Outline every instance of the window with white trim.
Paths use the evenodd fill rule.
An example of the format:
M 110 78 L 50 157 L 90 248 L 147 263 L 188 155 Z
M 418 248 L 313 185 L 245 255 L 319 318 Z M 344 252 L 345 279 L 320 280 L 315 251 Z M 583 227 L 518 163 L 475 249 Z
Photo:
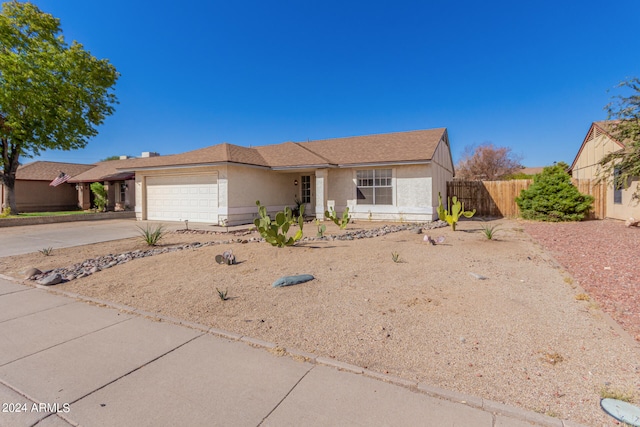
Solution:
M 125 182 L 121 182 L 120 184 L 119 182 L 119 202 L 123 202 L 124 203 L 126 199 L 126 191 L 127 187 Z
M 613 182 L 614 188 L 614 195 L 613 193 L 614 200 L 614 204 L 622 204 L 622 190 L 624 186 L 622 180 L 620 176 L 621 172 L 620 168 L 616 167 L 614 169 L 614 178 Z
M 374 205 L 393 205 L 392 169 L 372 169 L 370 170 L 359 170 L 356 172 L 357 182 L 357 204 Z
M 311 203 L 311 176 L 306 175 L 302 175 L 304 176 L 301 176 L 301 202 L 304 203 Z

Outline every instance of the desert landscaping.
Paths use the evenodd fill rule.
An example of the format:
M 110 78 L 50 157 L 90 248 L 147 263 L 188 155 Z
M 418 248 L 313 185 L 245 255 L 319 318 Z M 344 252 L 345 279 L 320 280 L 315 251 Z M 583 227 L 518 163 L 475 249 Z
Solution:
M 430 229 L 412 225 L 359 221 L 342 230 L 328 222 L 324 239 L 317 239 L 314 223 L 305 224 L 305 239 L 290 247 L 278 248 L 261 241 L 258 233 L 250 230 L 232 233 L 167 232 L 157 247 L 168 252 L 131 260 L 49 288 L 66 291 L 244 335 L 274 343 L 284 349 L 293 349 L 331 358 L 382 373 L 488 399 L 589 425 L 614 425 L 598 406 L 602 393 L 637 394 L 640 384 L 640 363 L 637 264 L 633 267 L 631 249 L 638 247 L 640 228 L 625 228 L 623 222 L 606 220 L 567 224 L 550 224 L 502 219 L 485 222 L 470 219 L 459 223 L 455 233 L 448 227 Z M 0 259 L 0 273 L 21 279 L 32 266 L 45 271 L 104 256 L 146 251 L 150 249 L 139 237 L 87 246 L 53 250 L 48 256 L 36 253 Z M 270 285 L 280 277 L 310 273 L 316 279 L 293 286 L 274 288 Z M 231 249 L 238 263 L 231 265 L 215 263 L 215 256 Z M 488 225 L 498 227 L 493 239 L 487 239 L 482 229 Z M 425 234 L 445 241 L 434 246 L 424 241 Z M 368 233 L 378 237 L 363 238 Z

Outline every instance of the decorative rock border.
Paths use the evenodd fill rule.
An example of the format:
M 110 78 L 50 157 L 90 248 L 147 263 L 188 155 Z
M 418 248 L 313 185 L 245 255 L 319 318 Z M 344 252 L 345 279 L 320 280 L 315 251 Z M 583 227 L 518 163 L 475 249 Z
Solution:
M 237 243 L 248 243 L 265 242 L 262 237 L 253 237 L 246 239 L 239 238 L 252 233 L 252 231 L 232 233 L 238 238 L 221 241 L 217 241 L 201 243 L 197 242 L 169 247 L 130 251 L 114 255 L 110 254 L 91 259 L 66 267 L 62 267 L 31 275 L 28 279 L 36 281 L 42 285 L 51 285 L 61 283 L 88 276 L 97 272 L 141 258 L 184 250 L 193 249 L 204 247 Z M 320 237 L 304 237 L 300 242 L 319 241 L 350 240 L 379 237 L 388 234 L 407 230 L 411 230 L 418 234 L 427 229 L 446 227 L 447 223 L 443 221 L 436 221 L 431 223 L 419 224 L 386 225 L 382 227 L 373 229 L 348 231 L 344 234 Z M 181 234 L 227 234 L 229 233 L 206 230 L 178 230 L 172 233 Z

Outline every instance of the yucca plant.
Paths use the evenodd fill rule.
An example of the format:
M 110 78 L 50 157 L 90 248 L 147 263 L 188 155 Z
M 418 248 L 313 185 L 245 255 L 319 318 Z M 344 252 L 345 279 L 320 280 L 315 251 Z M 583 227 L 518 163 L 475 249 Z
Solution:
M 225 301 L 229 299 L 228 294 L 228 289 L 226 289 L 223 291 L 219 290 L 221 289 L 216 288 L 216 290 L 220 299 L 223 301 Z
M 498 224 L 490 225 L 486 224 L 482 224 L 484 225 L 481 225 L 483 235 L 489 240 L 492 240 L 497 232 L 499 231 Z
M 146 228 L 138 227 L 140 230 L 140 234 L 142 239 L 147 245 L 152 246 L 157 245 L 164 235 L 165 231 L 163 225 L 159 225 L 152 229 L 147 224 Z
M 53 252 L 53 248 L 51 247 L 47 247 L 49 248 L 44 248 L 38 251 L 45 256 L 50 256 L 52 253 Z

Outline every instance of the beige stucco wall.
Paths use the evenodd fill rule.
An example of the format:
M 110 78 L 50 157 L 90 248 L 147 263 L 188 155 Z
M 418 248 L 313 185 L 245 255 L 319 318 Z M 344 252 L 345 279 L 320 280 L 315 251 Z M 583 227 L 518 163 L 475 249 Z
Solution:
M 56 211 L 73 210 L 78 208 L 77 203 L 77 194 L 75 189 L 75 185 L 64 183 L 56 187 L 49 186 L 49 181 L 40 181 L 16 180 L 15 185 L 16 204 L 20 212 Z
M 287 207 L 295 207 L 295 196 L 299 195 L 300 173 L 272 171 L 264 168 L 237 166 L 228 166 L 228 206 L 227 219 L 228 225 L 244 224 L 251 223 L 257 216 L 258 209 L 255 203 L 258 199 L 265 206 L 270 215 Z M 294 185 L 294 180 L 298 180 L 298 186 Z
M 449 145 L 448 139 L 443 139 L 439 144 L 434 154 L 431 165 L 431 175 L 433 179 L 433 186 L 431 196 L 431 205 L 436 209 L 439 203 L 438 198 L 438 193 L 441 193 L 445 198 L 447 193 L 447 182 L 453 180 L 453 176 L 454 168 Z
M 598 178 L 599 168 L 598 163 L 605 155 L 620 149 L 620 146 L 612 140 L 605 134 L 597 134 L 594 132 L 584 144 L 574 164 L 572 171 L 573 178 L 580 179 L 589 179 L 594 180 Z M 606 217 L 616 219 L 625 220 L 631 217 L 640 218 L 640 204 L 633 200 L 632 196 L 639 181 L 635 180 L 630 182 L 629 188 L 622 191 L 622 203 L 618 204 L 614 203 L 614 192 L 613 185 L 608 185 L 606 195 Z

